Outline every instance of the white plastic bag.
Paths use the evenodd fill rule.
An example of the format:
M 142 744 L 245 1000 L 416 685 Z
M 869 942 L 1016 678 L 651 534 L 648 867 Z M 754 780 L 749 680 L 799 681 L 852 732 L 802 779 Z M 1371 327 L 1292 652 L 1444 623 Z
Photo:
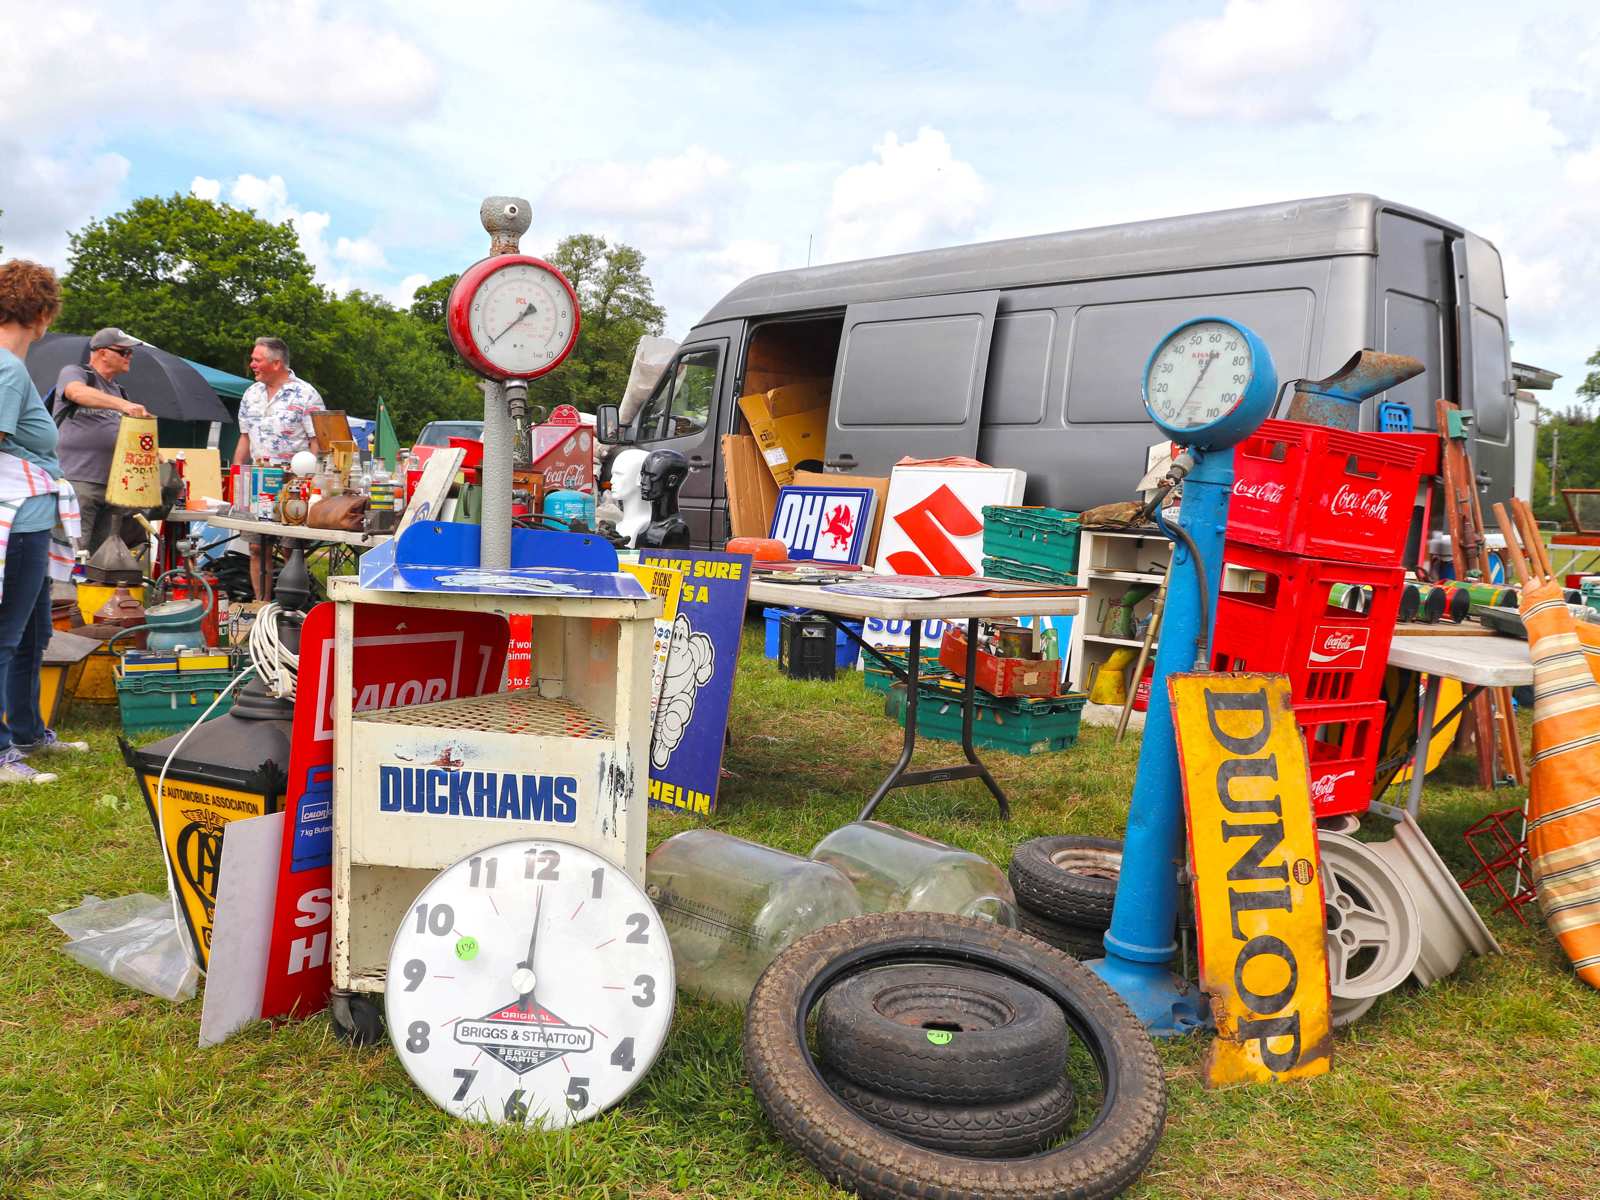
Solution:
M 89 895 L 78 908 L 52 915 L 48 918 L 71 940 L 61 948 L 70 958 L 123 984 L 172 1001 L 188 1000 L 196 994 L 199 972 L 182 941 L 168 900 L 137 892 L 108 901 Z
M 647 335 L 641 338 L 636 349 L 628 381 L 619 405 L 619 421 L 624 426 L 629 424 L 653 391 L 661 375 L 678 349 L 680 343 L 670 338 Z

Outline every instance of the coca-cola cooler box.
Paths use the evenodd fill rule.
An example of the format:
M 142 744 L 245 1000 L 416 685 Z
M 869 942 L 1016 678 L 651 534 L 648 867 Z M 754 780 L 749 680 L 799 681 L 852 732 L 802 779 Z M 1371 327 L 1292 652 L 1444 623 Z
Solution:
M 1356 433 L 1290 421 L 1268 420 L 1235 448 L 1235 481 L 1229 508 L 1227 532 L 1230 541 L 1288 554 L 1383 566 L 1401 564 L 1424 458 L 1411 440 L 1380 433 Z
M 1229 538 L 1224 552 L 1227 563 L 1261 577 L 1262 591 L 1224 591 L 1219 595 L 1212 644 L 1212 668 L 1221 671 L 1264 671 L 1288 675 L 1294 704 L 1373 700 L 1379 697 L 1404 585 L 1404 569 L 1301 557 L 1239 544 Z

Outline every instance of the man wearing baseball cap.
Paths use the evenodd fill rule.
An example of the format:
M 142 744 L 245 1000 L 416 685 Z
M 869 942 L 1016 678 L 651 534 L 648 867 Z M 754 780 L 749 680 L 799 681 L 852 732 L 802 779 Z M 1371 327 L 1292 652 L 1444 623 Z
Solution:
M 134 353 L 143 343 L 116 327 L 99 329 L 91 338 L 88 366 L 71 365 L 62 369 L 55 384 L 55 417 L 60 430 L 58 453 L 65 477 L 71 481 L 79 499 L 82 523 L 82 546 L 91 554 L 110 536 L 122 536 L 126 514 L 104 502 L 121 416 L 149 417 L 146 408 L 130 400 L 117 379 L 129 370 Z

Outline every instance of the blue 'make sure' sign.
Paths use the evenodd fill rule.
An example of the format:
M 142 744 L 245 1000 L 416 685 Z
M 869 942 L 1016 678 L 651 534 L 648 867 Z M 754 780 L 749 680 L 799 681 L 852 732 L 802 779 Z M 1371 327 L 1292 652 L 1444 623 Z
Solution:
M 683 573 L 683 582 L 651 745 L 649 796 L 652 805 L 708 814 L 715 806 L 750 577 L 751 559 L 748 555 L 676 550 L 642 551 L 640 563 L 673 568 Z

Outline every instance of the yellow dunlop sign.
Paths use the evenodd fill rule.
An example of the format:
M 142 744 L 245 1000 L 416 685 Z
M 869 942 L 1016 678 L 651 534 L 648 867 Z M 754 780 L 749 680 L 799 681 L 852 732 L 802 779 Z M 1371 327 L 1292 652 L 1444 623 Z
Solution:
M 154 808 L 158 775 L 142 776 L 145 798 L 175 880 L 188 933 L 203 968 L 207 966 L 221 860 L 222 836 L 225 825 L 233 820 L 263 815 L 268 811 L 264 795 L 167 778 L 162 789 L 159 821 Z
M 1305 747 L 1289 703 L 1290 687 L 1283 675 L 1241 674 L 1172 674 L 1169 685 L 1182 776 L 1196 904 L 1202 989 L 1209 995 L 1218 1032 L 1207 1065 L 1208 1085 L 1303 1078 L 1325 1073 L 1330 1067 L 1331 1036 L 1324 914 Z

